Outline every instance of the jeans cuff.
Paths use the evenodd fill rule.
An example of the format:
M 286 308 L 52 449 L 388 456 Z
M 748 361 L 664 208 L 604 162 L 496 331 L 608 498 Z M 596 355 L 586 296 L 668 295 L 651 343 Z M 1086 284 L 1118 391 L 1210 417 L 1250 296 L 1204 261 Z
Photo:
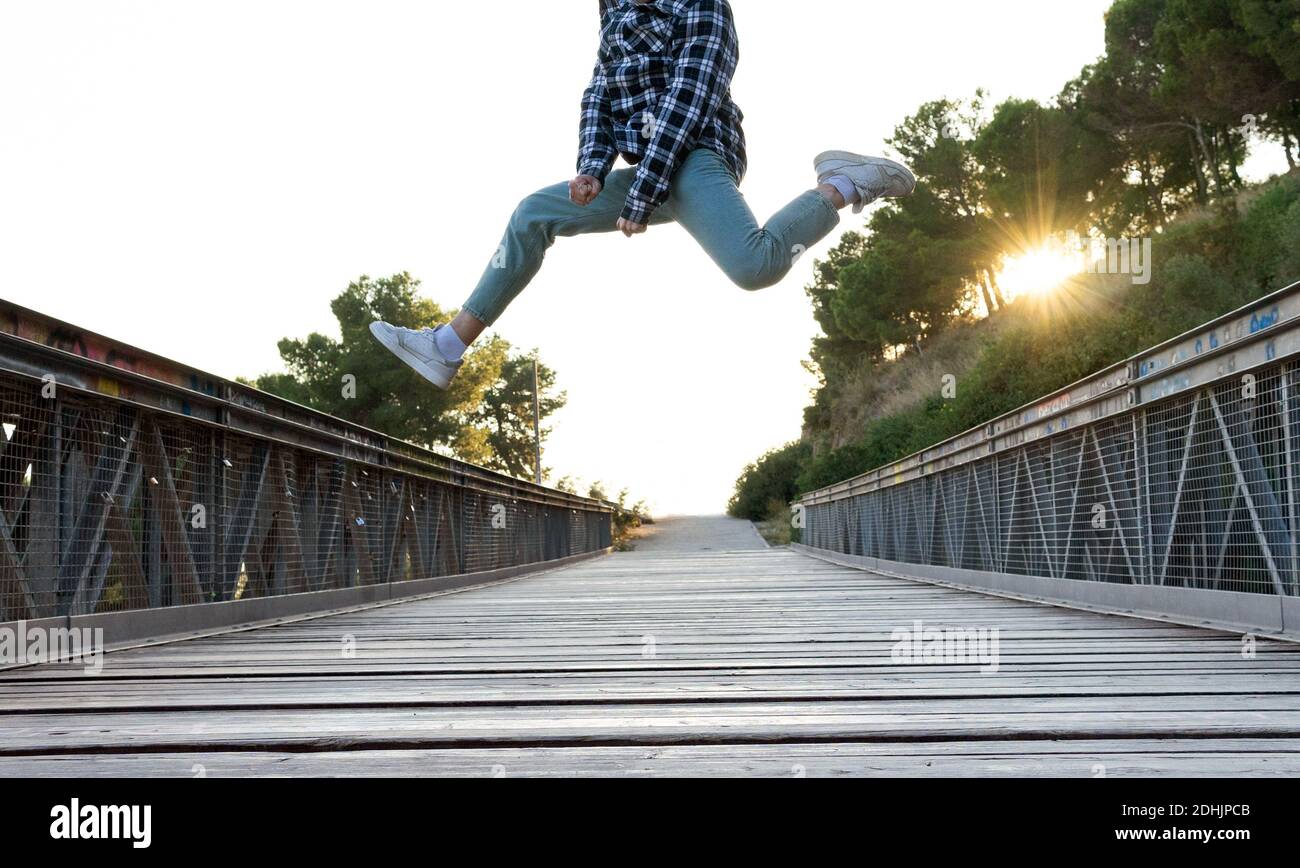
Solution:
M 825 209 L 829 212 L 833 219 L 832 228 L 840 222 L 840 209 L 836 208 L 831 199 L 819 191 L 811 191 L 821 200 Z
M 491 327 L 495 321 L 495 317 L 489 317 L 468 303 L 461 307 L 461 312 L 469 314 L 487 326 Z

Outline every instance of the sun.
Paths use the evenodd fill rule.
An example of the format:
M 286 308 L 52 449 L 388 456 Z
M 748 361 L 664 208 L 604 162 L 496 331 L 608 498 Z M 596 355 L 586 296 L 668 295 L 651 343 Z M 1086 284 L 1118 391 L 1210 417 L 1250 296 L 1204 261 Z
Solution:
M 1081 265 L 1078 253 L 1070 250 L 1063 244 L 1045 244 L 1039 247 L 1005 258 L 998 276 L 998 283 L 1010 298 L 1033 296 L 1047 296 L 1070 278 L 1080 273 Z

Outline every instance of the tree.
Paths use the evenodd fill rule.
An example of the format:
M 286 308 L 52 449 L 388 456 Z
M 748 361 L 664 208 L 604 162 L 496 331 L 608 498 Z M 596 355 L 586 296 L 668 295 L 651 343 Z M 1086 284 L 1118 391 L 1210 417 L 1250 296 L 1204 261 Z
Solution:
M 1233 4 L 1233 19 L 1253 40 L 1252 50 L 1270 58 L 1285 79 L 1290 82 L 1300 81 L 1300 2 L 1296 0 L 1236 0 Z
M 1262 131 L 1282 138 L 1290 161 L 1290 141 L 1299 128 L 1300 91 L 1287 71 L 1296 57 L 1295 0 L 1116 0 L 1106 17 L 1106 55 L 1067 86 L 1060 103 L 1077 111 L 1086 126 L 1106 134 L 1123 159 L 1127 175 L 1137 178 L 1142 195 L 1108 197 L 1110 228 L 1151 231 L 1190 203 L 1206 204 L 1212 195 L 1223 196 L 1242 186 L 1238 168 L 1247 154 L 1246 122 L 1253 117 Z
M 841 328 L 832 309 L 832 304 L 840 289 L 840 275 L 842 270 L 861 257 L 866 247 L 866 238 L 861 232 L 846 232 L 824 260 L 817 260 L 814 265 L 814 281 L 805 290 L 812 304 L 814 316 L 824 335 L 815 340 L 812 354 L 813 362 L 823 377 L 833 379 L 846 370 L 881 359 L 885 348 L 881 344 L 872 345 L 855 339 Z
M 905 345 L 919 351 L 923 340 L 941 329 L 961 308 L 966 297 L 963 276 L 971 271 L 970 243 L 955 226 L 950 236 L 917 225 L 911 208 L 904 206 L 878 211 L 871 221 L 872 233 L 860 258 L 843 266 L 838 276 L 839 290 L 829 305 L 840 329 L 848 335 L 882 351 Z M 929 198 L 924 190 L 916 195 L 923 200 Z
M 919 258 L 925 258 L 924 273 L 915 276 L 918 302 L 910 315 L 925 322 L 925 332 L 932 335 L 956 315 L 970 311 L 974 298 L 981 297 L 989 313 L 1005 305 L 995 278 L 996 265 L 1005 244 L 988 204 L 987 176 L 976 148 L 987 124 L 983 91 L 978 89 L 970 100 L 941 99 L 926 103 L 898 126 L 889 142 L 918 173 L 919 193 L 898 203 L 895 209 L 878 212 L 872 223 L 873 233 L 894 237 L 901 254 L 910 246 Z
M 486 393 L 481 404 L 470 416 L 476 428 L 486 433 L 488 450 L 493 457 L 488 465 L 520 478 L 532 478 L 535 474 L 535 445 L 533 420 L 534 356 L 507 357 L 501 368 L 496 386 Z M 544 420 L 567 404 L 567 393 L 555 393 L 556 375 L 552 369 L 539 364 L 537 374 L 540 398 L 540 415 Z M 550 436 L 551 429 L 543 426 L 541 433 L 543 442 Z
M 811 447 L 797 442 L 769 452 L 745 468 L 735 485 L 735 491 L 728 505 L 728 514 L 738 518 L 760 521 L 770 518 L 776 511 L 789 505 L 799 494 L 796 482 L 805 465 L 811 458 Z
M 986 210 L 979 166 L 971 146 L 983 122 L 983 93 L 968 101 L 937 100 L 926 103 L 897 127 L 890 143 L 917 175 L 919 185 L 913 196 L 888 202 L 873 214 L 866 234 L 848 232 L 827 258 L 816 263 L 815 280 L 807 289 L 824 336 L 814 340 L 812 363 L 823 382 L 815 403 L 804 416 L 807 424 L 815 428 L 842 385 L 865 365 L 877 365 L 895 355 L 901 347 L 922 353 L 925 341 L 974 309 L 980 296 L 990 312 L 1003 304 L 993 273 L 998 254 Z
M 450 449 L 460 459 L 528 478 L 532 472 L 516 472 L 532 466 L 532 398 L 531 361 L 510 356 L 510 343 L 498 337 L 477 344 L 448 391 L 438 390 L 380 346 L 369 332 L 369 324 L 378 319 L 409 328 L 426 328 L 448 321 L 452 315 L 418 293 L 420 282 L 405 273 L 375 280 L 363 275 L 330 303 L 342 337 L 338 340 L 316 333 L 304 339 L 284 338 L 278 345 L 287 372 L 264 375 L 255 382 L 258 388 L 329 414 L 420 445 Z M 555 373 L 544 365 L 540 369 L 543 417 L 565 405 L 564 395 L 547 395 L 555 386 Z M 520 376 L 521 365 L 529 368 L 526 383 Z
M 989 408 L 939 403 L 932 412 L 878 429 L 860 450 L 828 452 L 822 436 L 839 419 L 857 416 L 838 412 L 840 400 L 861 401 L 873 374 L 902 349 L 919 355 L 945 328 L 983 306 L 991 315 L 1006 306 L 995 279 L 1006 257 L 1034 248 L 1065 232 L 1113 238 L 1161 233 L 1165 251 L 1182 230 L 1168 224 L 1182 213 L 1230 197 L 1243 185 L 1239 170 L 1258 134 L 1282 142 L 1290 165 L 1300 164 L 1300 0 L 1114 0 L 1105 18 L 1105 54 L 1070 81 L 1050 104 L 1010 98 L 986 114 L 982 91 L 969 100 L 938 99 L 925 103 L 899 124 L 889 142 L 919 178 L 915 195 L 879 206 L 863 232 L 849 232 L 817 267 L 807 292 L 823 334 L 814 340 L 810 367 L 821 379 L 814 401 L 805 411 L 805 431 L 819 450 L 800 479 L 825 482 L 908 453 L 960 416 L 960 424 L 975 424 Z M 1063 353 L 1058 370 L 1081 376 L 1094 363 L 1113 361 L 1105 336 L 1132 335 L 1141 319 L 1112 316 L 1104 310 L 1074 341 L 1061 341 L 1057 328 L 1042 330 L 1042 345 L 1016 359 Z M 1294 257 L 1276 252 L 1268 256 L 1241 257 L 1254 272 L 1292 279 Z M 1215 311 L 1229 292 L 1193 266 L 1178 266 Z M 1098 283 L 1067 300 L 1071 322 L 1079 323 L 1086 304 L 1110 299 L 1107 287 Z M 1248 242 L 1254 231 L 1241 238 L 1230 232 L 1211 236 L 1218 251 L 1196 251 L 1208 261 L 1230 258 L 1234 244 Z M 989 386 L 984 393 L 1027 400 L 1043 385 L 1017 373 L 1016 389 Z M 1300 237 L 1289 200 L 1284 219 L 1262 235 Z M 1160 313 L 1170 323 L 1196 308 L 1191 294 L 1175 299 L 1178 313 Z M 1231 228 L 1235 209 L 1215 208 L 1207 215 Z M 1135 310 L 1157 310 L 1156 303 L 1134 289 Z M 1116 346 L 1142 345 L 1116 336 Z M 834 432 L 836 443 L 847 441 L 843 430 Z
M 927 102 L 898 125 L 888 143 L 897 151 L 943 206 L 942 212 L 966 219 L 976 219 L 983 211 L 983 195 L 980 168 L 970 144 L 979 134 L 984 124 L 984 92 L 978 89 L 971 100 L 940 99 Z
M 985 242 L 995 250 L 983 253 L 987 261 L 1009 248 L 1013 251 L 1035 248 L 1052 235 L 1067 231 L 1086 232 L 1092 223 L 1094 203 L 1105 196 L 1105 191 L 1123 183 L 1123 172 L 1104 136 L 1080 124 L 1077 115 L 1062 105 L 1044 106 L 1033 100 L 1009 99 L 998 106 L 971 146 L 982 173 L 986 209 L 997 232 Z
M 1242 186 L 1236 169 L 1244 159 L 1247 142 L 1241 128 L 1245 119 L 1270 114 L 1275 122 L 1296 121 L 1291 105 L 1297 94 L 1296 82 L 1288 82 L 1275 62 L 1238 20 L 1239 0 L 1170 0 L 1156 30 L 1156 46 L 1163 68 L 1159 94 L 1164 101 L 1189 117 L 1207 120 L 1206 156 L 1218 193 Z
M 1110 137 L 1111 143 L 1123 157 L 1129 174 L 1139 176 L 1144 190 L 1141 213 L 1115 215 L 1117 224 L 1127 217 L 1132 225 L 1145 231 L 1161 225 L 1189 201 L 1206 202 L 1209 193 L 1203 157 L 1204 125 L 1197 119 L 1183 116 L 1160 91 L 1164 70 L 1155 39 L 1168 0 L 1117 0 L 1107 13 L 1105 35 L 1106 55 L 1094 65 L 1085 69 L 1080 82 L 1067 87 L 1087 124 Z M 1112 226 L 1121 231 L 1128 227 Z
M 890 142 L 918 176 L 918 187 L 913 196 L 888 203 L 872 215 L 867 236 L 850 233 L 818 268 L 816 281 L 808 291 L 827 339 L 816 349 L 814 358 L 829 381 L 864 357 L 874 363 L 887 358 L 895 348 L 906 345 L 919 351 L 923 340 L 943 329 L 951 319 L 970 309 L 976 293 L 982 293 L 990 310 L 998 306 L 995 288 L 986 276 L 991 264 L 991 247 L 983 240 L 989 230 L 978 166 L 969 143 L 981 124 L 982 96 L 978 91 L 974 99 L 965 103 L 945 99 L 928 102 L 898 126 Z
M 1239 91 L 1224 88 L 1216 74 L 1205 78 L 1231 113 L 1234 122 L 1243 123 L 1254 117 L 1263 133 L 1281 141 L 1289 165 L 1294 168 L 1297 161 L 1292 146 L 1300 147 L 1300 0 L 1230 0 L 1230 16 L 1217 22 L 1213 44 L 1207 47 L 1214 55 L 1216 72 L 1227 66 L 1228 80 L 1248 89 Z

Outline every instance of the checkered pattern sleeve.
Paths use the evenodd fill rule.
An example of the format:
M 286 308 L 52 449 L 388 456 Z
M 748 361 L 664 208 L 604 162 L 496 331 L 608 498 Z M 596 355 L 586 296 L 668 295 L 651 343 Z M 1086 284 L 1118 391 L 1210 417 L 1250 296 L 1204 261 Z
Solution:
M 677 22 L 674 43 L 676 56 L 671 83 L 653 114 L 644 120 L 641 128 L 648 142 L 621 216 L 633 223 L 646 224 L 655 210 L 667 200 L 672 176 L 727 97 L 738 60 L 738 41 L 728 0 L 697 0 L 686 5 Z
M 610 100 L 608 93 L 602 64 L 598 61 L 591 81 L 583 96 L 581 106 L 580 143 L 577 174 L 594 176 L 603 184 L 617 157 L 617 153 L 612 130 Z

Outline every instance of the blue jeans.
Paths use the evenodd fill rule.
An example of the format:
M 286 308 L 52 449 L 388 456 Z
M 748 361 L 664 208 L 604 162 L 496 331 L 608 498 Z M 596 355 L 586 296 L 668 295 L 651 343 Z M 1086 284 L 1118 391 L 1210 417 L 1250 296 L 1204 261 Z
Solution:
M 760 290 L 782 280 L 800 255 L 825 237 L 840 222 L 837 210 L 827 197 L 816 191 L 805 192 L 779 211 L 764 227 L 760 227 L 738 188 L 738 181 L 722 158 L 713 151 L 699 148 L 689 154 L 673 179 L 671 197 L 651 218 L 651 225 L 676 222 L 685 228 L 733 282 L 745 290 Z M 525 198 L 512 216 L 500 247 L 463 309 L 486 324 L 492 325 L 539 271 L 545 254 L 556 238 L 615 231 L 636 169 L 621 169 L 610 173 L 600 195 L 585 208 L 570 201 L 568 182 L 547 187 Z

